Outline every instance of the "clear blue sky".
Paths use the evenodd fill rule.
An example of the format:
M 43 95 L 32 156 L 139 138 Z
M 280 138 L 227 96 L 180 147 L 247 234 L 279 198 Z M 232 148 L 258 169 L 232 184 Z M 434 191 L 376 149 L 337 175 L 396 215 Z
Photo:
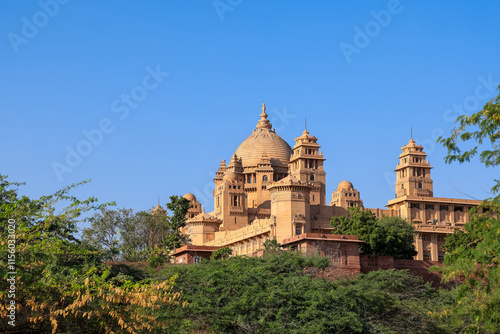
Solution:
M 27 182 L 21 193 L 34 197 L 52 193 L 66 185 L 90 178 L 93 182 L 76 192 L 81 196 L 96 195 L 101 202 L 116 201 L 119 206 L 143 211 L 156 204 L 159 194 L 163 205 L 170 195 L 193 192 L 211 212 L 212 180 L 221 160 L 228 160 L 241 142 L 250 135 L 259 117 L 262 102 L 266 103 L 271 120 L 278 133 L 293 146 L 293 139 L 303 131 L 306 116 L 310 133 L 318 137 L 326 162 L 328 202 L 339 181 L 350 180 L 360 192 L 366 207 L 383 207 L 394 195 L 394 170 L 400 150 L 409 140 L 411 125 L 416 143 L 423 144 L 433 166 L 434 196 L 466 198 L 461 192 L 480 199 L 487 197 L 497 170 L 484 168 L 477 162 L 464 165 L 444 165 L 446 151 L 434 143 L 437 136 L 449 134 L 457 114 L 475 112 L 498 93 L 493 90 L 500 81 L 498 22 L 500 2 L 412 1 L 229 1 L 72 1 L 54 6 L 53 0 L 2 2 L 0 14 L 0 82 L 2 119 L 0 173 L 10 175 L 10 180 Z M 74 158 L 67 164 L 68 149 L 87 153 L 80 161 Z M 86 145 L 83 131 L 91 132 L 94 144 Z M 58 177 L 54 169 L 54 162 L 67 167 Z M 94 130 L 100 128 L 102 139 Z

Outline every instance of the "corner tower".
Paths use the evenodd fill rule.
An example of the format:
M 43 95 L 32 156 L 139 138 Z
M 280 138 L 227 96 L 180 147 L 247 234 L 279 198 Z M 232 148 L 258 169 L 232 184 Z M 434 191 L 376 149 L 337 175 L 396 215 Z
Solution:
M 317 138 L 310 135 L 306 128 L 300 137 L 295 138 L 296 143 L 293 149 L 289 164 L 289 172 L 295 172 L 300 181 L 310 183 L 313 188 L 310 193 L 310 201 L 311 205 L 325 205 L 325 176 L 326 174 L 323 167 L 324 158 L 320 150 L 320 146 L 317 142 Z
M 427 155 L 423 151 L 423 147 L 415 144 L 415 142 L 412 137 L 408 144 L 401 148 L 402 152 L 399 156 L 399 161 L 395 170 L 396 174 L 396 179 L 395 188 L 396 198 L 406 196 L 433 197 L 433 181 L 431 177 L 431 170 L 432 168 L 428 160 L 426 160 Z
M 288 176 L 281 180 L 273 183 L 267 187 L 271 194 L 271 219 L 275 225 L 275 235 L 278 242 L 282 243 L 284 239 L 305 233 L 311 233 L 310 193 L 313 188 L 309 182 L 299 180 L 296 173 L 291 172 Z

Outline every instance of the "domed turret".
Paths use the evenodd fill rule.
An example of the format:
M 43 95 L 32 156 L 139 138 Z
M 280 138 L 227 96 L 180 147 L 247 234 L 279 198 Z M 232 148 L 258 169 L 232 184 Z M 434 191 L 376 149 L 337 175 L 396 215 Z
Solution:
M 195 195 L 194 195 L 191 193 L 187 193 L 182 197 L 190 201 L 196 201 L 196 199 Z
M 345 180 L 341 182 L 340 182 L 337 189 L 352 189 L 354 188 L 352 183 L 346 180 Z

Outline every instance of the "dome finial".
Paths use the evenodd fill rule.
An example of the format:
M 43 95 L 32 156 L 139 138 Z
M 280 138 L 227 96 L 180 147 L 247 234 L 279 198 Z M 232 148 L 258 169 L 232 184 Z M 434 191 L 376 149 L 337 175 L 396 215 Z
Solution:
M 267 121 L 268 114 L 267 116 L 265 103 L 263 103 L 262 106 L 262 112 L 260 115 L 260 119 L 256 126 L 257 129 L 272 129 L 272 125 L 268 119 Z

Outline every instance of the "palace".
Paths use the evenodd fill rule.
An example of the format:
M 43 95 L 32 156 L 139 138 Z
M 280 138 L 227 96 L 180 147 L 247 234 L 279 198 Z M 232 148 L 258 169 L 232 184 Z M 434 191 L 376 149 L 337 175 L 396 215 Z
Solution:
M 193 253 L 195 262 L 202 257 L 208 257 L 212 251 L 224 246 L 230 247 L 235 255 L 251 255 L 262 249 L 265 239 L 275 239 L 285 247 L 311 247 L 316 240 L 331 240 L 341 244 L 339 261 L 351 260 L 360 241 L 350 236 L 336 236 L 331 233 L 330 218 L 348 214 L 348 207 L 364 207 L 360 194 L 349 181 L 342 181 L 332 195 L 330 203 L 326 204 L 326 184 L 323 155 L 317 137 L 311 136 L 307 129 L 296 138 L 293 148 L 274 131 L 263 104 L 260 118 L 252 134 L 242 142 L 228 163 L 223 160 L 215 176 L 214 211 L 207 214 L 194 195 L 189 193 L 183 196 L 191 202 L 184 231 L 191 238 L 191 245 L 184 246 L 175 252 L 176 262 L 193 262 Z M 468 213 L 471 207 L 479 205 L 482 201 L 474 200 L 434 197 L 430 165 L 423 148 L 410 139 L 409 143 L 403 147 L 396 168 L 395 198 L 389 201 L 385 209 L 370 209 L 379 219 L 383 216 L 397 216 L 407 219 L 416 229 L 415 247 L 418 252 L 416 260 L 443 261 L 444 253 L 441 249 L 447 234 L 453 233 L 455 228 L 462 228 L 469 218 Z

